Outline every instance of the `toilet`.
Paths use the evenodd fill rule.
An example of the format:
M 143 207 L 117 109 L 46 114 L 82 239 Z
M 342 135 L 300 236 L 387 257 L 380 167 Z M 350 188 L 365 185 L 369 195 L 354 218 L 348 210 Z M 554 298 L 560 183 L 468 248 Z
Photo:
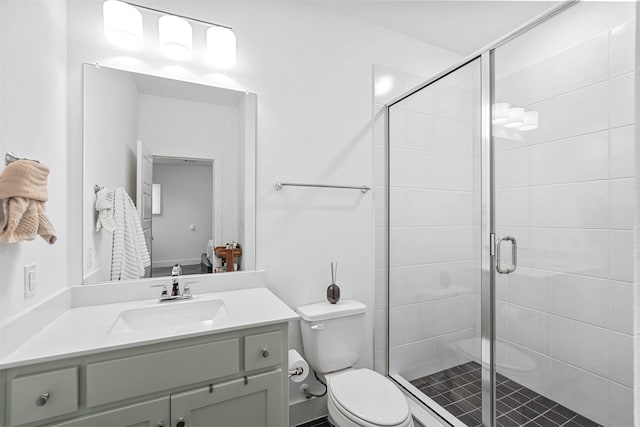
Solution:
M 323 375 L 327 384 L 327 402 L 330 422 L 337 427 L 414 427 L 413 421 L 406 398 L 398 388 L 387 378 L 369 369 L 359 369 L 353 368 L 360 355 L 364 330 L 364 315 L 366 307 L 363 303 L 353 300 L 343 300 L 335 304 L 324 302 L 298 307 L 296 311 L 300 316 L 304 352 L 308 362 L 317 373 Z

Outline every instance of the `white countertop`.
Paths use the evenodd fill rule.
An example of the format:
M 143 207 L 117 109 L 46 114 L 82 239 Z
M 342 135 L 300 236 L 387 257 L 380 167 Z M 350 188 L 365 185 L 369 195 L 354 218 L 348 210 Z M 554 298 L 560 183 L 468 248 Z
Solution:
M 195 294 L 192 300 L 166 302 L 161 304 L 177 304 L 186 306 L 191 303 L 211 299 L 222 299 L 229 315 L 212 323 L 195 322 L 172 325 L 161 325 L 157 328 L 110 335 L 108 332 L 122 311 L 133 309 L 158 306 L 160 303 L 155 299 L 71 308 L 10 354 L 0 361 L 0 370 L 13 367 L 105 351 L 126 348 L 148 344 L 266 325 L 297 319 L 298 315 L 265 287 L 241 290 Z

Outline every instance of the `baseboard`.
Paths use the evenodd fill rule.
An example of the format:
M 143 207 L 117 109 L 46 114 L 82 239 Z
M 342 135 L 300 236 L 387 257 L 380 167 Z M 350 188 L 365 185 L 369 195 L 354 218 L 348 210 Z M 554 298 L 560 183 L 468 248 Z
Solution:
M 289 407 L 289 426 L 295 426 L 326 416 L 328 412 L 326 396 L 323 397 L 310 399 L 292 403 Z

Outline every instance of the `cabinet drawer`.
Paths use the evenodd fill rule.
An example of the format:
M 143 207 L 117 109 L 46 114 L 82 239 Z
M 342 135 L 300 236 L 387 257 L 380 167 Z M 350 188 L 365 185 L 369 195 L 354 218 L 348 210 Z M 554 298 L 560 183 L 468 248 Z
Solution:
M 141 427 L 145 426 L 152 427 L 164 425 L 170 427 L 170 401 L 168 396 L 159 399 L 135 404 L 87 416 L 73 419 L 50 427 Z
M 78 367 L 13 378 L 10 383 L 10 402 L 11 425 L 18 425 L 41 420 L 77 411 L 78 405 Z
M 87 364 L 87 406 L 91 407 L 173 388 L 210 380 L 234 374 L 239 372 L 239 338 L 169 350 L 96 363 Z
M 276 331 L 274 332 L 252 335 L 245 336 L 245 370 L 249 371 L 281 364 L 282 358 L 282 331 Z

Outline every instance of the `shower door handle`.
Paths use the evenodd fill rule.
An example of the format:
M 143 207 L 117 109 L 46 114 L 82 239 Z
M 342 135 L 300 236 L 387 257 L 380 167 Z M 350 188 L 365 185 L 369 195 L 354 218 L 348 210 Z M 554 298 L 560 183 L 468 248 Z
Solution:
M 496 243 L 496 269 L 499 274 L 509 274 L 515 271 L 517 267 L 517 242 L 515 237 L 510 236 L 505 236 L 499 238 Z M 501 245 L 503 241 L 507 241 L 511 242 L 511 264 L 508 268 L 504 269 L 501 266 Z

